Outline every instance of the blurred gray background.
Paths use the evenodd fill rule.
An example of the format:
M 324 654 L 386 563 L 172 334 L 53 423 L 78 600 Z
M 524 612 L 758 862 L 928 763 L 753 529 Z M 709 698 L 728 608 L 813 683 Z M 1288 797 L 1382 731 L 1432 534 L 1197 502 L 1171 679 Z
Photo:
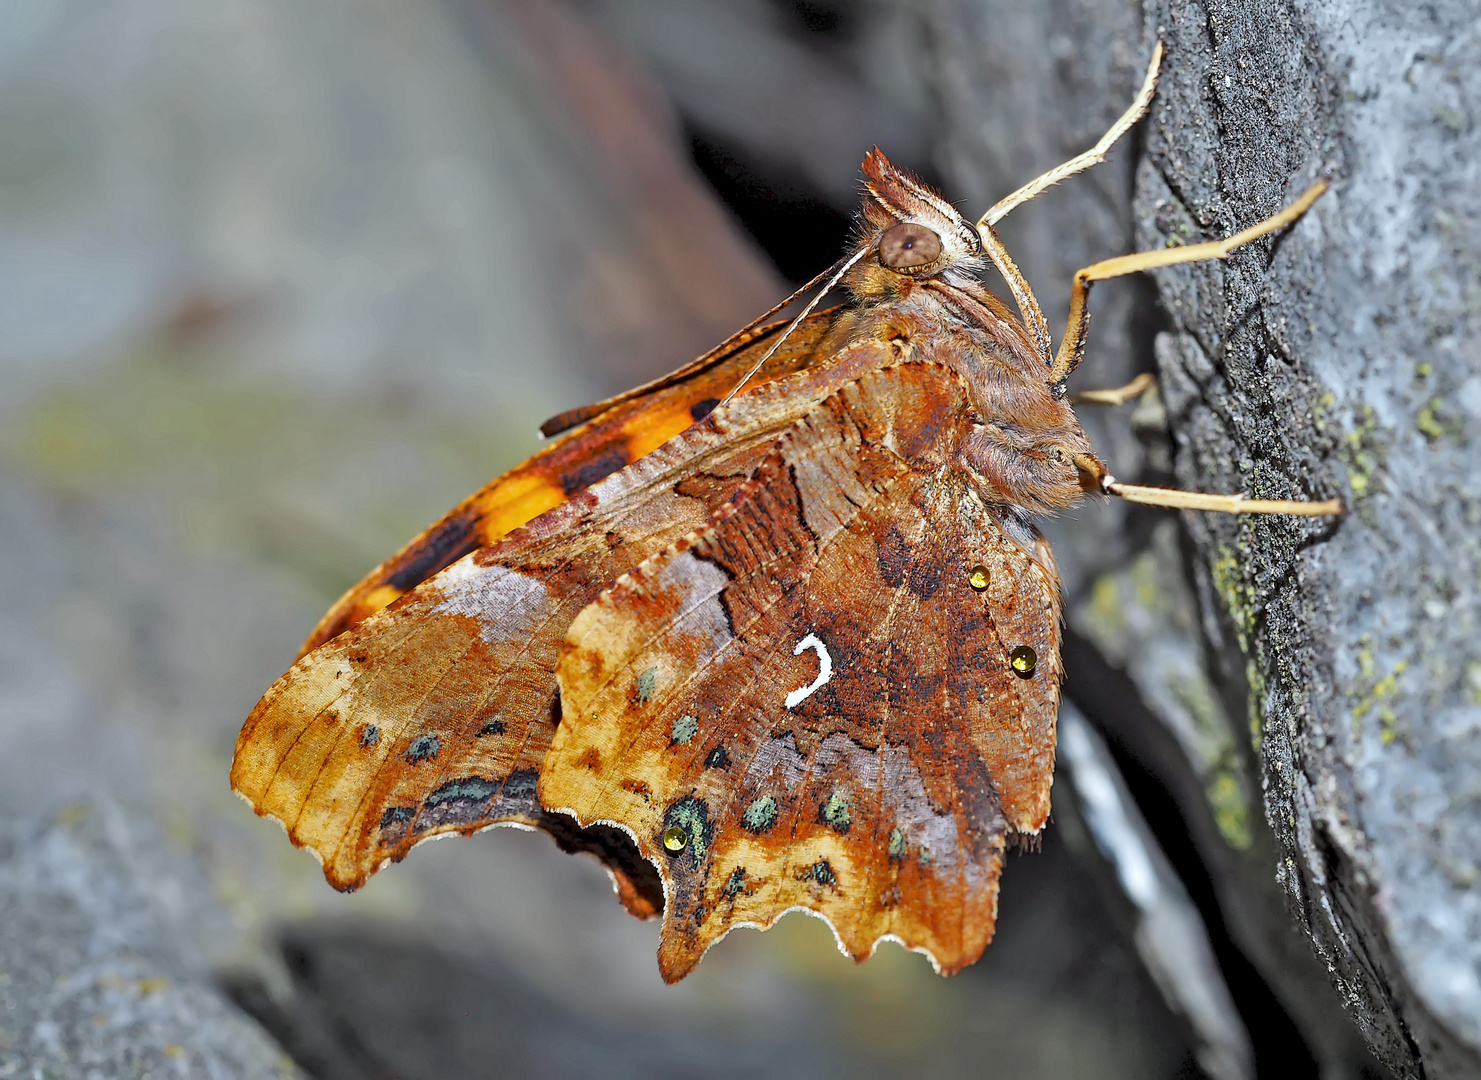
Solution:
M 543 418 L 669 370 L 723 338 L 837 257 L 857 194 L 857 161 L 874 144 L 944 187 L 970 217 L 1031 176 L 1091 144 L 1133 97 L 1151 48 L 1140 4 L 614 0 L 10 0 L 0 23 L 0 1077 L 19 1076 L 945 1076 L 1384 1076 L 1281 905 L 1246 724 L 1207 676 L 1181 531 L 1171 515 L 1094 505 L 1049 525 L 1065 570 L 1072 714 L 1044 850 L 1009 859 L 996 940 L 981 963 L 949 981 L 892 945 L 856 968 L 817 921 L 791 916 L 770 933 L 736 932 L 679 988 L 663 987 L 653 961 L 658 929 L 625 916 L 597 864 L 510 829 L 425 847 L 350 897 L 329 890 L 313 860 L 231 795 L 225 777 L 238 726 L 331 600 L 461 497 L 534 450 Z M 1058 330 L 1074 268 L 1131 249 L 1136 135 L 1104 166 L 1016 212 L 1001 228 Z M 1099 286 L 1084 385 L 1115 385 L 1152 366 L 1152 338 L 1165 325 L 1149 281 Z M 1117 475 L 1167 481 L 1171 446 L 1158 400 L 1086 419 Z

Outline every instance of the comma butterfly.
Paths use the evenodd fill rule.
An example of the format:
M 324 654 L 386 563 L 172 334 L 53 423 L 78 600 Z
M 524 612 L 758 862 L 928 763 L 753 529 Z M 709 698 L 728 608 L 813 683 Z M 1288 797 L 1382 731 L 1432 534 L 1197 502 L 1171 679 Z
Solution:
M 243 726 L 232 771 L 233 788 L 320 858 L 331 885 L 350 890 L 430 836 L 507 824 L 535 827 L 604 861 L 629 912 L 663 919 L 658 963 L 665 980 L 678 981 L 735 925 L 769 926 L 791 909 L 824 916 L 847 954 L 863 959 L 886 937 L 927 954 L 939 971 L 954 972 L 977 960 L 992 936 L 1005 847 L 1042 830 L 1049 812 L 1060 679 L 1060 604 L 1055 560 L 1033 519 L 1101 492 L 1163 505 L 1250 512 L 1336 514 L 1339 506 L 1174 492 L 1118 484 L 1094 455 L 1064 390 L 1084 351 L 1091 282 L 1171 263 L 1213 258 L 1297 219 L 1325 188 L 1320 183 L 1285 211 L 1226 241 L 1111 259 L 1076 274 L 1068 330 L 1056 355 L 1038 304 L 992 228 L 1007 211 L 1097 161 L 1150 106 L 1161 45 L 1139 98 L 1098 146 L 1005 198 L 975 225 L 876 150 L 865 158 L 866 194 L 851 252 L 811 285 L 846 289 L 847 303 L 784 323 L 758 322 L 667 378 L 547 422 L 543 433 L 564 437 L 472 496 L 341 598 Z M 1007 280 L 1017 315 L 978 281 L 989 264 Z

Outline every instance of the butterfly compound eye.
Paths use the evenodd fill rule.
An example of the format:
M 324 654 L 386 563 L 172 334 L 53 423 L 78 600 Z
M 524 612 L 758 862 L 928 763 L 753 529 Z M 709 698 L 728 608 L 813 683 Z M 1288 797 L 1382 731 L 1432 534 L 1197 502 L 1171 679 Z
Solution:
M 903 222 L 886 229 L 879 240 L 879 255 L 881 263 L 888 268 L 907 272 L 934 263 L 940 256 L 942 248 L 939 236 L 930 229 L 912 222 Z

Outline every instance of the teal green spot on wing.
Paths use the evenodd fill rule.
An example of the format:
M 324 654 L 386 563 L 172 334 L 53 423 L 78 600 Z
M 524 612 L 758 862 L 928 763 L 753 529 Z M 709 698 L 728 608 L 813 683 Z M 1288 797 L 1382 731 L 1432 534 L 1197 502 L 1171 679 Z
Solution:
M 888 855 L 891 860 L 899 861 L 905 856 L 906 846 L 904 835 L 898 827 L 891 831 L 888 843 Z
M 497 783 L 478 777 L 471 777 L 444 785 L 431 794 L 426 801 L 426 806 L 430 808 L 452 799 L 465 799 L 480 801 L 489 798 L 499 789 Z
M 837 883 L 837 876 L 825 858 L 805 868 L 797 874 L 798 879 L 804 881 L 811 881 L 827 887 L 834 887 Z
M 658 671 L 656 667 L 650 667 L 640 674 L 637 681 L 637 699 L 640 704 L 645 704 L 652 700 L 656 692 Z
M 665 818 L 665 827 L 676 826 L 684 830 L 689 839 L 688 850 L 695 863 L 702 863 L 707 854 L 711 831 L 703 804 L 698 800 L 691 797 L 683 799 L 671 807 Z
M 822 807 L 821 814 L 823 820 L 840 834 L 847 834 L 851 824 L 851 815 L 849 801 L 845 794 L 836 791 L 830 795 L 826 804 Z
M 778 810 L 776 799 L 770 795 L 763 795 L 752 802 L 747 808 L 742 817 L 742 825 L 751 832 L 759 834 L 771 828 L 777 820 Z
M 673 721 L 671 731 L 671 741 L 675 744 L 688 745 L 699 732 L 699 724 L 697 718 L 692 715 L 684 714 Z

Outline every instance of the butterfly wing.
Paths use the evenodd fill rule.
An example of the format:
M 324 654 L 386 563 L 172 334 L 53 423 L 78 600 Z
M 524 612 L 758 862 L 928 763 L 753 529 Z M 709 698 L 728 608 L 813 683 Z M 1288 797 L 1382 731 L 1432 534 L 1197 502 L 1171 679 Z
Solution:
M 736 336 L 694 362 L 657 381 L 597 405 L 585 407 L 549 421 L 545 427 L 556 433 L 566 417 L 575 417 L 580 426 L 527 461 L 494 480 L 444 516 L 340 598 L 318 624 L 299 652 L 304 654 L 337 636 L 469 553 L 496 540 L 648 454 L 707 415 L 775 341 L 786 323 L 774 323 Z M 784 378 L 815 362 L 818 345 L 834 323 L 835 310 L 813 314 L 788 337 L 752 385 Z
M 635 914 L 655 913 L 663 899 L 654 871 L 612 829 L 578 830 L 568 817 L 545 813 L 536 796 L 536 779 L 559 718 L 554 668 L 566 627 L 611 581 L 703 524 L 752 475 L 782 432 L 848 379 L 889 359 L 888 347 L 864 344 L 784 379 L 757 387 L 636 462 L 498 541 L 465 556 L 299 660 L 262 698 L 239 734 L 231 783 L 259 812 L 283 822 L 293 842 L 317 854 L 332 885 L 349 890 L 423 840 L 445 832 L 469 833 L 501 823 L 541 828 L 565 846 L 592 850 L 612 868 L 622 900 Z
M 977 959 L 993 933 L 1001 856 L 1009 832 L 1036 832 L 1047 819 L 1060 674 L 1058 584 L 1046 547 L 1029 531 L 982 504 L 955 463 L 955 446 L 971 422 L 956 376 L 934 365 L 915 362 L 869 373 L 817 407 L 784 436 L 756 474 L 698 531 L 640 564 L 574 619 L 558 666 L 563 718 L 540 776 L 540 801 L 587 824 L 610 823 L 631 832 L 641 854 L 660 868 L 666 896 L 659 965 L 666 980 L 680 979 L 735 925 L 765 926 L 798 907 L 828 919 L 844 951 L 862 960 L 884 936 L 928 953 L 940 970 L 955 971 Z M 1038 660 L 1028 678 L 1014 671 L 1009 653 L 1027 644 Z M 971 570 L 987 567 L 986 588 L 974 589 Z

